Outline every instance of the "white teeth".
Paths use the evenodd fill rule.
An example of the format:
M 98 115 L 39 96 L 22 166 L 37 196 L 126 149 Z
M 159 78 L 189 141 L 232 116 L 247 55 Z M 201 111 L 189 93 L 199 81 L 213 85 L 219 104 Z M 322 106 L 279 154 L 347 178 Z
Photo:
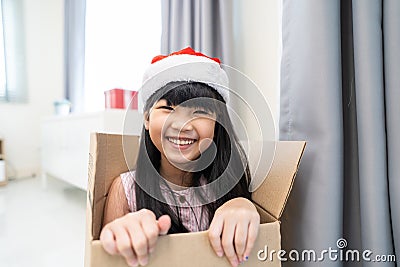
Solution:
M 173 144 L 182 145 L 186 145 L 191 144 L 195 142 L 195 140 L 181 140 L 172 138 L 168 138 L 169 141 L 175 143 Z

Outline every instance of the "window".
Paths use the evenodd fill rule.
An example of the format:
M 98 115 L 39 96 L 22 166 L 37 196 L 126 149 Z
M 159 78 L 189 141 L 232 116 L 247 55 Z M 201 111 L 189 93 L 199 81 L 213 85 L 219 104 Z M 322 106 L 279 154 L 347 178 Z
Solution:
M 23 0 L 2 0 L 0 3 L 0 24 L 1 22 L 0 29 L 0 102 L 27 102 L 27 80 L 25 58 L 25 44 L 24 17 L 24 11 Z
M 7 98 L 6 84 L 5 55 L 4 42 L 3 23 L 3 19 L 2 12 L 0 12 L 0 96 L 0 100 L 6 100 Z M 2 10 L 2 4 L 0 0 L 0 11 Z
M 120 88 L 130 90 L 137 90 L 141 87 L 142 75 L 154 56 L 160 54 L 161 36 L 161 0 L 155 0 L 138 1 L 128 0 L 116 0 L 112 1 L 100 0 L 87 0 L 86 7 L 85 54 L 85 69 L 84 84 L 85 96 L 84 111 L 96 111 L 104 109 L 104 91 L 116 88 Z
M 23 4 L 24 0 L 1 0 L 1 14 L 0 61 L 0 102 L 26 102 L 28 98 L 27 93 L 27 80 L 25 58 L 25 45 L 24 8 Z

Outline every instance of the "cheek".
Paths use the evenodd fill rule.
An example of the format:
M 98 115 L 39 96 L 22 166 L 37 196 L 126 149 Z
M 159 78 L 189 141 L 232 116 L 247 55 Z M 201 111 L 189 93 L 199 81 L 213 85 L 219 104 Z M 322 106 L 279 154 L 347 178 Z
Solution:
M 208 138 L 212 139 L 214 138 L 215 122 L 214 120 L 206 120 L 204 123 L 203 128 L 202 128 L 204 131 L 203 135 L 207 137 Z
M 158 130 L 151 127 L 149 129 L 150 140 L 151 139 L 155 146 L 159 149 L 161 142 L 161 135 L 159 131 Z
M 199 134 L 200 138 L 199 147 L 200 152 L 203 152 L 212 144 L 214 136 L 215 121 L 211 121 L 211 120 L 202 124 L 199 129 L 200 129 Z
M 162 147 L 162 128 L 165 122 L 165 121 L 162 116 L 153 116 L 155 117 L 150 117 L 149 126 L 149 134 L 152 141 L 157 148 L 161 151 Z

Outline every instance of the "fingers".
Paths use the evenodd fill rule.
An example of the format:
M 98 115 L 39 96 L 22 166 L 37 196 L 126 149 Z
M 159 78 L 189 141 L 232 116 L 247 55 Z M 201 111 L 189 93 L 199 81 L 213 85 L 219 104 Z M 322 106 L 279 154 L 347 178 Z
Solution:
M 100 236 L 100 240 L 102 243 L 103 247 L 109 254 L 114 255 L 118 254 L 123 256 L 129 266 L 138 266 L 137 258 L 132 248 L 129 235 L 123 227 L 117 224 L 108 224 L 102 231 Z
M 215 216 L 210 225 L 208 233 L 210 242 L 212 247 L 218 256 L 221 257 L 224 255 L 222 246 L 221 241 L 221 236 L 223 229 L 223 220 L 220 216 L 219 218 L 216 217 Z
M 106 251 L 108 253 L 112 255 L 114 255 L 118 254 L 118 251 L 116 246 L 115 239 L 113 232 L 109 229 L 108 228 L 104 228 L 101 233 L 100 238 L 101 244 L 102 242 L 103 247 Z
M 259 225 L 260 221 L 259 217 L 251 221 L 249 225 L 247 238 L 246 247 L 244 254 L 244 259 L 242 260 L 247 260 L 247 258 L 250 254 L 258 235 Z
M 234 240 L 235 249 L 238 260 L 241 262 L 245 260 L 245 256 L 246 242 L 247 241 L 249 224 L 248 222 L 238 222 L 235 229 Z
M 240 263 L 247 260 L 253 247 L 258 234 L 260 218 L 253 204 L 249 200 L 242 198 L 236 198 L 228 201 L 218 208 L 215 213 L 209 229 L 209 236 L 210 242 L 217 255 L 222 255 L 221 248 L 232 266 L 236 266 Z
M 230 223 L 225 223 L 223 227 L 222 239 L 222 246 L 225 254 L 232 266 L 236 267 L 239 263 L 239 260 L 236 254 L 234 246 L 234 236 L 235 232 L 236 224 Z
M 161 221 L 159 226 L 154 213 L 144 209 L 137 212 L 128 214 L 107 224 L 101 232 L 100 239 L 104 248 L 109 254 L 114 255 L 118 254 L 124 257 L 129 266 L 147 265 L 149 258 L 149 253 L 152 253 L 155 249 L 157 240 L 160 233 L 166 234 L 171 226 L 171 221 L 169 216 L 164 216 L 160 217 Z
M 156 218 L 154 214 L 153 214 L 149 216 L 144 216 L 143 220 L 141 222 L 141 226 L 143 230 L 145 236 L 147 240 L 148 248 L 148 252 L 151 253 L 155 250 L 155 246 L 158 238 L 159 232 L 159 227 L 158 229 Z
M 166 235 L 168 232 L 171 226 L 171 220 L 169 216 L 167 215 L 163 215 L 159 217 L 158 222 L 159 235 Z
M 143 266 L 147 264 L 148 262 L 148 257 L 149 249 L 148 240 L 145 231 L 142 227 L 143 226 L 138 224 L 136 225 L 132 225 L 132 227 L 129 227 L 129 233 L 133 249 L 137 257 L 139 264 Z
M 112 230 L 115 236 L 116 244 L 117 249 L 119 254 L 124 257 L 126 261 L 129 266 L 137 266 L 138 262 L 137 256 L 136 255 L 132 247 L 132 245 L 130 235 L 126 228 L 121 225 L 115 225 L 117 224 L 113 225 Z

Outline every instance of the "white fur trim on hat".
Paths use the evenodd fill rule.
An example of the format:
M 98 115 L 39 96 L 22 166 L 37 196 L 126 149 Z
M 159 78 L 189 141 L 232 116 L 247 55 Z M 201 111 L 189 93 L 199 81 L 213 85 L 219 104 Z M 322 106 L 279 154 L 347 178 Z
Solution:
M 218 91 L 227 103 L 229 99 L 229 81 L 226 73 L 217 62 L 207 57 L 194 55 L 181 54 L 179 55 L 171 55 L 153 63 L 147 69 L 143 77 L 143 84 L 141 89 L 139 92 L 140 98 L 143 102 L 142 104 L 146 103 L 147 99 L 159 89 L 170 82 L 177 81 L 192 81 L 205 83 Z

